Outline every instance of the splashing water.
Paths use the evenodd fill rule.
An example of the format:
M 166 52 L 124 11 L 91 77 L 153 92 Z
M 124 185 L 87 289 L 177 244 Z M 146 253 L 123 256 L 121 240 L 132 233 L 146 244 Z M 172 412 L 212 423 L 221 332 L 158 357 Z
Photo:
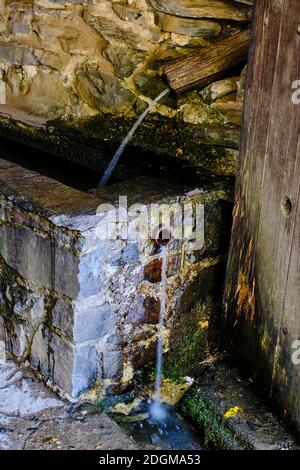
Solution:
M 161 398 L 162 372 L 163 362 L 163 335 L 164 319 L 166 303 L 167 272 L 167 261 L 168 249 L 167 245 L 162 245 L 162 266 L 161 295 L 160 314 L 158 328 L 157 358 L 156 361 L 156 374 L 155 387 L 154 400 L 150 408 L 150 414 L 151 418 L 157 421 L 163 421 L 166 417 L 166 411 L 162 405 Z
M 156 98 L 151 102 L 147 108 L 141 115 L 129 132 L 123 141 L 113 157 L 109 165 L 103 175 L 98 187 L 105 187 L 107 184 L 120 158 L 129 142 L 132 138 L 138 128 L 141 124 L 145 118 L 155 105 L 159 101 L 170 92 L 170 89 L 166 89 Z
M 151 416 L 147 417 L 152 406 L 153 402 L 148 399 L 144 399 L 134 411 L 129 416 L 119 415 L 113 415 L 113 417 L 121 427 L 123 427 L 126 431 L 135 441 L 139 443 L 142 449 L 149 449 L 149 444 L 152 451 L 153 450 L 199 450 L 203 448 L 203 442 L 197 432 L 188 421 L 178 414 L 171 405 L 162 404 L 163 410 L 165 414 L 165 418 L 161 421 L 155 420 Z

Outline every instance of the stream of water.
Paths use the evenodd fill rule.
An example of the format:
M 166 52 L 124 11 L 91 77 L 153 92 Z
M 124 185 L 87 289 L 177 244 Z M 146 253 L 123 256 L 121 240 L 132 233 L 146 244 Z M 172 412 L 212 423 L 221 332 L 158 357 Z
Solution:
M 170 89 L 167 89 L 162 92 L 152 101 L 133 126 L 127 135 L 114 155 L 110 163 L 104 173 L 101 180 L 98 185 L 98 187 L 105 187 L 110 179 L 111 176 L 120 158 L 129 142 L 132 138 L 140 125 L 155 105 L 159 101 L 170 92 Z
M 139 408 L 124 420 L 119 417 L 120 423 L 125 426 L 132 436 L 139 442 L 147 446 L 154 446 L 154 448 L 176 450 L 193 450 L 201 448 L 201 444 L 197 435 L 190 425 L 184 421 L 182 417 L 175 412 L 174 408 L 167 405 L 162 401 L 162 372 L 163 368 L 164 328 L 166 303 L 167 289 L 167 267 L 168 245 L 166 244 L 161 246 L 162 261 L 161 284 L 161 297 L 159 321 L 158 326 L 158 335 L 156 357 L 156 366 L 154 399 L 146 399 L 140 404 Z M 170 90 L 166 89 L 155 99 L 149 105 L 136 122 L 127 135 L 114 155 L 111 161 L 103 175 L 98 187 L 105 187 L 107 184 L 120 158 L 129 142 L 142 122 L 158 101 L 168 94 Z
M 177 413 L 173 406 L 162 404 L 163 409 L 165 416 L 162 421 L 157 421 L 151 417 L 150 409 L 153 405 L 153 401 L 145 399 L 134 412 L 128 416 L 114 415 L 113 417 L 118 423 L 143 449 L 162 450 L 199 450 L 203 449 L 203 442 L 200 436 L 190 423 Z
M 162 421 L 166 418 L 166 413 L 161 401 L 162 370 L 163 366 L 163 344 L 164 340 L 163 335 L 164 320 L 166 303 L 167 274 L 167 265 L 168 247 L 167 245 L 163 245 L 161 250 L 162 254 L 162 263 L 161 286 L 161 295 L 160 312 L 158 328 L 157 354 L 156 357 L 156 369 L 155 388 L 154 399 L 153 403 L 150 408 L 150 414 L 152 418 L 158 421 Z
M 114 417 L 119 424 L 145 449 L 168 450 L 199 450 L 203 448 L 203 444 L 200 439 L 200 437 L 190 424 L 181 416 L 177 413 L 175 408 L 163 402 L 162 391 L 162 376 L 163 364 L 164 328 L 166 304 L 167 292 L 167 270 L 168 244 L 161 246 L 162 261 L 161 280 L 161 296 L 160 313 L 158 327 L 158 334 L 156 363 L 155 386 L 153 399 L 149 398 L 145 398 L 129 415 L 124 417 L 116 415 Z

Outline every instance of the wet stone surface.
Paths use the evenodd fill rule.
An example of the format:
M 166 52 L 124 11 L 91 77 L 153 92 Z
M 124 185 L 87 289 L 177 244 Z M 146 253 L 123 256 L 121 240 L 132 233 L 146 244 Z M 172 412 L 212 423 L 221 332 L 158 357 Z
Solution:
M 0 350 L 0 450 L 89 450 L 104 449 L 108 450 L 121 449 L 137 449 L 135 442 L 124 433 L 118 425 L 105 414 L 99 412 L 95 406 L 83 405 L 78 408 L 60 399 L 43 384 L 36 379 L 28 369 L 18 367 L 15 363 L 7 359 L 3 350 Z

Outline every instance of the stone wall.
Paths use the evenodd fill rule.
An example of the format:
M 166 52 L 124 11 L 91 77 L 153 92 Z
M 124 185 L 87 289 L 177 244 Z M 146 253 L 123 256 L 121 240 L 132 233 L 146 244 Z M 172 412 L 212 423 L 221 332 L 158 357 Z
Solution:
M 248 25 L 251 9 L 251 1 L 232 2 L 224 1 L 205 2 L 201 0 L 193 2 L 167 0 L 130 0 L 126 1 L 102 0 L 0 0 L 0 102 L 47 119 L 59 119 L 76 122 L 109 114 L 115 117 L 133 118 L 144 110 L 150 100 L 158 95 L 166 86 L 163 77 L 162 67 L 166 62 L 184 55 L 239 31 Z M 242 104 L 244 73 L 240 79 L 240 69 L 228 73 L 225 81 L 211 85 L 205 90 L 186 93 L 178 99 L 168 96 L 154 109 L 162 122 L 171 121 L 171 126 L 186 125 L 197 126 L 198 132 L 194 131 L 194 139 L 206 144 L 238 148 Z M 196 149 L 193 156 L 183 149 L 190 137 L 182 134 L 181 139 L 183 143 L 176 155 L 166 144 L 163 151 L 196 162 L 198 158 Z M 219 173 L 234 174 L 234 163 L 230 170 L 220 168 Z M 156 135 L 155 141 L 159 147 L 159 140 Z M 229 151 L 228 157 L 232 163 L 232 157 Z

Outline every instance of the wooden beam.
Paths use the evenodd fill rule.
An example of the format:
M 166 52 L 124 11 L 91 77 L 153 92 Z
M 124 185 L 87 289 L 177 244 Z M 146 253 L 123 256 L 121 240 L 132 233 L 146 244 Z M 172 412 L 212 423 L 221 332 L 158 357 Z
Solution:
M 251 370 L 254 378 L 263 388 L 266 395 L 300 434 L 300 410 L 299 401 L 300 379 L 300 365 L 293 361 L 293 354 L 296 350 L 300 333 L 300 258 L 299 254 L 300 214 L 300 105 L 293 102 L 293 82 L 300 79 L 300 38 L 299 31 L 300 17 L 299 0 L 261 0 L 256 2 L 253 26 L 253 43 L 250 50 L 244 114 L 232 236 L 227 273 L 224 302 L 225 308 L 224 333 L 236 358 Z
M 212 45 L 202 48 L 198 51 L 181 58 L 175 60 L 169 63 L 163 68 L 170 88 L 176 92 L 180 93 L 190 88 L 198 86 L 202 88 L 223 77 L 225 72 L 235 66 L 246 63 L 247 57 L 249 37 L 249 30 L 244 31 L 229 37 Z

